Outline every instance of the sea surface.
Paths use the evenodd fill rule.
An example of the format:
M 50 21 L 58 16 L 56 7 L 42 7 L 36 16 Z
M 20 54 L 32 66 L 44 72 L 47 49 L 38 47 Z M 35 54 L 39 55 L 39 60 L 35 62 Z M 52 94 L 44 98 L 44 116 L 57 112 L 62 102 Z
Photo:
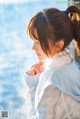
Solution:
M 54 0 L 43 0 L 34 2 L 31 1 L 23 3 L 9 4 L 0 4 L 0 119 L 3 119 L 3 115 L 5 119 L 9 118 L 7 119 L 28 119 L 27 114 L 27 105 L 28 101 L 26 97 L 26 94 L 28 90 L 24 79 L 24 73 L 35 61 L 36 63 L 37 58 L 35 55 L 34 50 L 33 52 L 31 48 L 32 46 L 32 42 L 28 35 L 27 34 L 27 25 L 32 16 L 39 11 L 45 8 L 50 7 L 56 7 L 62 10 L 64 10 L 67 8 L 68 4 L 67 2 L 63 0 L 65 2 L 61 2 L 58 0 L 54 2 Z

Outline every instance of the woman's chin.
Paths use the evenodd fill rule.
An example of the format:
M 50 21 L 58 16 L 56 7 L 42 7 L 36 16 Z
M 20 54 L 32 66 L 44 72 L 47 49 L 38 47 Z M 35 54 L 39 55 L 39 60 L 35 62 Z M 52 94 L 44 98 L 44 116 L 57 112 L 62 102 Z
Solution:
M 40 57 L 38 56 L 38 60 L 41 61 L 42 61 L 46 58 Z
M 42 60 L 42 57 L 38 55 L 39 56 L 37 56 L 39 60 Z

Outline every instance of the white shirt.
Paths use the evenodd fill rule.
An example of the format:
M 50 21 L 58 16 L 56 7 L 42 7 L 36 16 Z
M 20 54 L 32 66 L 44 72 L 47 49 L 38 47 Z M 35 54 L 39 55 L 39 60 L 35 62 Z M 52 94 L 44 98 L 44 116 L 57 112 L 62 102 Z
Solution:
M 72 116 L 74 115 L 75 116 L 75 113 L 77 113 L 78 112 L 77 117 L 80 117 L 79 115 L 80 115 L 80 111 L 79 111 L 80 110 L 80 103 L 74 100 L 69 94 L 67 94 L 66 90 L 64 90 L 65 88 L 64 88 L 64 85 L 62 85 L 63 88 L 61 90 L 59 89 L 59 86 L 57 87 L 56 85 L 57 85 L 56 82 L 53 82 L 57 80 L 54 80 L 55 79 L 55 72 L 60 69 L 61 67 L 64 67 L 66 64 L 68 65 L 71 64 L 72 61 L 72 59 L 71 59 L 70 55 L 66 51 L 64 51 L 55 55 L 54 57 L 51 58 L 51 59 L 47 59 L 47 62 L 46 63 L 44 63 L 44 66 L 45 66 L 44 71 L 41 74 L 38 74 L 36 76 L 34 76 L 35 78 L 36 79 L 36 77 L 37 77 L 37 83 L 36 83 L 37 85 L 35 85 L 35 91 L 34 91 L 35 93 L 34 93 L 34 96 L 33 96 L 34 97 L 32 101 L 34 102 L 33 107 L 32 107 L 33 109 L 32 109 L 32 112 L 33 110 L 35 111 L 33 112 L 32 117 L 29 118 L 29 119 L 63 119 L 59 117 L 64 116 L 63 114 L 65 112 L 65 117 L 67 118 L 67 117 Z M 73 115 L 70 114 L 70 116 L 68 111 L 68 114 L 66 113 L 67 112 L 67 110 L 71 112 L 73 111 Z M 34 86 L 28 88 L 30 88 L 30 92 L 33 92 L 31 90 L 33 90 L 33 88 L 32 87 L 34 87 Z M 63 72 L 60 72 L 63 73 L 63 75 L 67 76 L 65 75 L 65 71 L 62 70 Z M 64 101 L 63 100 L 65 100 L 66 103 L 66 106 L 64 105 L 64 103 L 63 103 Z M 75 109 L 73 108 L 73 106 L 77 105 L 77 107 Z M 36 80 L 33 79 L 30 79 L 36 82 Z M 66 80 L 63 78 L 63 76 L 61 76 L 61 79 L 63 78 L 64 80 Z M 64 96 L 61 95 L 64 93 Z M 64 108 L 67 107 L 67 110 Z M 61 82 L 57 83 L 60 84 Z M 72 72 L 75 73 L 75 71 Z M 79 75 L 76 73 L 77 74 L 76 76 Z M 65 97 L 62 99 L 62 97 Z M 68 107 L 69 107 L 69 110 L 68 110 Z M 78 70 L 77 68 L 76 70 Z M 39 75 L 39 77 L 37 77 Z M 72 77 L 70 76 L 70 78 Z M 54 85 L 55 83 L 56 85 Z M 68 78 L 69 78 L 69 75 Z M 70 75 L 72 75 L 70 74 Z M 54 76 L 52 77 L 52 76 Z M 54 78 L 52 79 L 52 78 Z M 28 79 L 28 80 L 30 80 Z M 65 86 L 66 87 L 66 85 Z M 61 91 L 61 90 L 63 90 Z M 72 69 L 73 70 L 73 69 Z M 67 71 L 68 71 L 68 70 Z M 79 73 L 80 73 L 80 72 Z M 30 76 L 31 77 L 31 76 Z M 79 76 L 78 77 L 79 77 Z M 36 91 L 36 92 L 35 92 Z M 70 107 L 69 106 L 70 106 Z M 74 110 L 73 109 L 74 109 Z M 34 115 L 34 116 L 33 116 Z

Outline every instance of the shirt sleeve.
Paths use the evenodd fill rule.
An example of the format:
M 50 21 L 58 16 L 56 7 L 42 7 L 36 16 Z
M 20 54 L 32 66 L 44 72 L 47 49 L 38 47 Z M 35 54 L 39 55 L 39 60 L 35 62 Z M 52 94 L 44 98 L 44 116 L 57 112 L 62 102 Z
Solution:
M 34 109 L 35 105 L 35 94 L 36 90 L 39 80 L 40 73 L 37 74 L 33 76 L 27 75 L 29 74 L 24 74 L 24 80 L 27 86 L 27 90 L 28 90 L 25 96 L 25 97 L 27 101 L 27 118 L 30 119 L 32 119 L 30 118 L 34 115 L 35 111 L 35 107 Z
M 39 104 L 38 104 L 36 109 L 35 110 L 35 116 L 34 116 L 30 119 L 54 119 L 55 109 L 57 103 L 58 97 L 59 99 L 60 91 L 58 90 L 59 89 L 51 85 L 50 85 L 46 88 L 45 88 L 43 93 L 42 94 Z
M 29 89 L 32 89 L 37 87 L 39 80 L 40 73 L 37 73 L 37 74 L 33 76 L 26 74 L 24 74 L 24 78 L 25 82 Z

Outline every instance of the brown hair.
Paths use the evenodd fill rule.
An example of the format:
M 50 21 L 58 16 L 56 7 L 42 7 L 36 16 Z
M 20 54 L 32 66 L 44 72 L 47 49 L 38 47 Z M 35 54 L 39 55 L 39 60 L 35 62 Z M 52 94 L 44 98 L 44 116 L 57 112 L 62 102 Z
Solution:
M 68 7 L 66 11 L 61 11 L 55 8 L 50 8 L 46 9 L 41 12 L 38 12 L 30 21 L 28 27 L 28 31 L 31 38 L 34 39 L 32 38 L 39 40 L 42 48 L 45 53 L 48 54 L 50 52 L 49 43 L 50 41 L 53 46 L 56 42 L 57 42 L 61 40 L 65 41 L 64 42 L 64 47 L 62 48 L 64 48 L 69 45 L 69 44 L 73 39 L 73 38 L 78 42 L 78 46 L 80 49 L 80 9 L 78 7 L 74 6 L 69 6 L 71 7 Z M 37 36 L 36 34 L 37 32 Z

